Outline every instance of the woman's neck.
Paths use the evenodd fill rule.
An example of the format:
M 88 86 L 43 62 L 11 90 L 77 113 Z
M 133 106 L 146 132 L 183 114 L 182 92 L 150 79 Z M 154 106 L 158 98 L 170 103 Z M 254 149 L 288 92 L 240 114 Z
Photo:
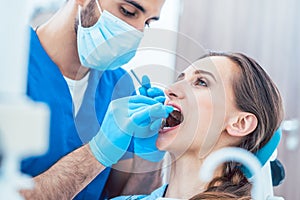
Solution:
M 180 198 L 187 199 L 193 197 L 193 196 L 206 190 L 207 183 L 201 181 L 199 177 L 199 173 L 204 159 L 194 159 L 198 157 L 198 156 L 194 154 L 185 154 L 185 155 L 172 161 L 172 163 L 170 175 L 168 188 L 165 196 L 171 198 Z M 219 170 L 215 172 L 219 174 Z

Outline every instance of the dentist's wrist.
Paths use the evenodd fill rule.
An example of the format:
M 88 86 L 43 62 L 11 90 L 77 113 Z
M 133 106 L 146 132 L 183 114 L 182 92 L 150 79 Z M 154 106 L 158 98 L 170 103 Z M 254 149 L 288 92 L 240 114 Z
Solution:
M 114 140 L 114 144 L 107 136 L 102 133 L 97 133 L 102 135 L 96 135 L 89 143 L 90 148 L 92 153 L 97 160 L 103 165 L 106 167 L 112 166 L 112 165 L 117 163 L 122 157 L 126 152 L 129 146 L 131 140 L 131 136 L 124 134 L 123 138 L 119 138 L 119 141 Z

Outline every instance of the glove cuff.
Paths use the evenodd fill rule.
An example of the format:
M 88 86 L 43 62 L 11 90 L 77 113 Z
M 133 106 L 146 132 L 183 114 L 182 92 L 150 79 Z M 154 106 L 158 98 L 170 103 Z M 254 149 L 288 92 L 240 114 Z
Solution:
M 123 138 L 122 137 L 122 142 L 123 143 L 117 144 L 112 143 L 108 137 L 102 133 L 97 133 L 101 135 L 100 136 L 100 138 L 96 137 L 99 136 L 99 135 L 97 135 L 89 142 L 90 148 L 93 154 L 98 161 L 103 165 L 107 167 L 108 167 L 118 162 L 120 158 L 124 155 L 127 150 L 130 143 L 131 137 L 125 134 Z
M 112 165 L 113 164 L 114 164 L 110 159 L 106 157 L 106 155 L 101 151 L 102 150 L 98 148 L 97 143 L 94 138 L 89 142 L 89 145 L 92 153 L 94 156 L 103 166 L 108 167 Z

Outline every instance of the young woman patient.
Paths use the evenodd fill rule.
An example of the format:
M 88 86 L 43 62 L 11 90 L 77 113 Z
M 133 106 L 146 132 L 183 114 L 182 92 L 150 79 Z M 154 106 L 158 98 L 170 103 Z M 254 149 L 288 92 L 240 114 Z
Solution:
M 153 192 L 151 196 L 131 196 L 130 199 L 151 199 L 161 197 L 188 199 L 250 199 L 251 184 L 243 174 L 238 163 L 229 162 L 220 167 L 215 171 L 214 178 L 210 183 L 204 183 L 198 177 L 201 166 L 206 157 L 220 148 L 233 146 L 243 148 L 254 153 L 264 146 L 270 139 L 274 132 L 278 129 L 283 117 L 283 110 L 282 101 L 278 89 L 267 74 L 255 60 L 239 53 L 210 53 L 194 63 L 179 75 L 177 81 L 165 90 L 167 98 L 165 104 L 173 106 L 175 109 L 165 121 L 160 130 L 156 145 L 159 150 L 169 151 L 172 161 L 171 170 L 168 185 L 165 185 Z M 125 200 L 128 197 L 116 197 Z
M 126 197 L 119 197 L 115 199 L 155 199 L 162 197 L 185 199 L 250 199 L 251 184 L 243 174 L 238 163 L 225 163 L 215 171 L 214 178 L 209 184 L 199 180 L 199 171 L 204 161 L 211 153 L 224 147 L 240 147 L 254 153 L 267 144 L 274 133 L 279 127 L 283 117 L 283 110 L 282 101 L 278 89 L 263 69 L 252 59 L 240 53 L 210 53 L 194 63 L 178 76 L 178 80 L 164 91 L 167 97 L 164 105 L 154 99 L 142 95 L 117 99 L 111 102 L 99 131 L 90 142 L 82 147 L 82 151 L 74 151 L 44 173 L 34 178 L 35 186 L 32 190 L 22 190 L 21 194 L 28 199 L 71 199 L 95 177 L 102 171 L 118 162 L 124 155 L 131 141 L 134 140 L 134 153 L 143 158 L 150 159 L 145 155 L 151 155 L 152 147 L 169 152 L 171 159 L 171 169 L 168 184 L 157 189 L 150 195 L 141 195 Z M 161 119 L 168 117 L 165 121 L 159 130 Z M 57 175 L 56 171 L 60 171 L 62 175 Z M 71 163 L 73 167 L 66 167 Z

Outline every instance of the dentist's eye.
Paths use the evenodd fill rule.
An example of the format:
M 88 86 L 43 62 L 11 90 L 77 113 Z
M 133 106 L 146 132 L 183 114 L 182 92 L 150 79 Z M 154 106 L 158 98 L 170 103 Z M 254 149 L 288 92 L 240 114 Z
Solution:
M 132 12 L 124 8 L 125 7 L 120 7 L 120 10 L 123 15 L 128 17 L 132 17 L 136 16 L 136 13 L 134 12 Z
M 197 78 L 194 84 L 196 85 L 194 86 L 202 86 L 207 87 L 208 86 L 207 82 L 203 79 L 201 78 Z

